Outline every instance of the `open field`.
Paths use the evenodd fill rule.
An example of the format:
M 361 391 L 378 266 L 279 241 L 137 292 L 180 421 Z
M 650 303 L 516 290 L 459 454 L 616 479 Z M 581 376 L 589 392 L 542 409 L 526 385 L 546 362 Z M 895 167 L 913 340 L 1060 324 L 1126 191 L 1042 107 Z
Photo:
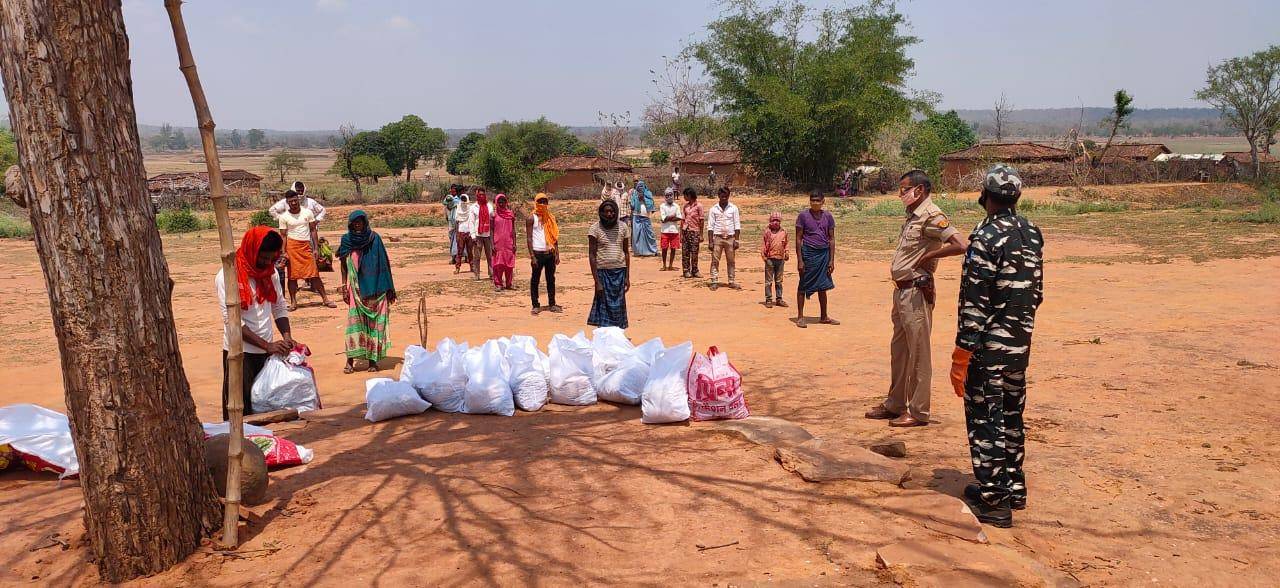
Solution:
M 810 484 L 781 469 L 767 450 L 727 436 L 707 434 L 707 425 L 645 426 L 636 406 L 551 407 L 510 418 L 429 413 L 372 425 L 362 419 L 364 373 L 342 375 L 342 315 L 306 293 L 292 318 L 296 338 L 310 345 L 326 409 L 310 419 L 273 428 L 317 452 L 311 465 L 273 473 L 270 495 L 237 558 L 202 550 L 175 568 L 137 585 L 597 585 L 609 583 L 657 585 L 957 585 L 955 577 L 908 578 L 876 568 L 876 548 L 905 539 L 941 549 L 976 549 L 1019 564 L 1016 576 L 964 576 L 994 584 L 1268 586 L 1280 572 L 1280 395 L 1275 381 L 1280 372 L 1280 224 L 1247 222 L 1263 208 L 1263 197 L 1243 185 L 1102 186 L 1087 197 L 1050 187 L 1029 190 L 1023 207 L 1047 236 L 1045 301 L 1037 319 L 1027 412 L 1030 503 L 1010 531 L 987 527 L 992 546 L 976 547 L 918 524 L 902 513 L 902 500 L 958 494 L 971 476 L 961 402 L 951 394 L 946 369 L 953 341 L 959 261 L 941 262 L 933 338 L 934 425 L 900 431 L 861 417 L 888 389 L 891 290 L 887 268 L 902 212 L 895 199 L 834 202 L 840 246 L 831 311 L 844 325 L 797 330 L 787 318 L 795 311 L 761 306 L 762 270 L 754 247 L 769 210 L 782 210 L 790 218 L 806 204 L 799 195 L 738 197 L 746 218 L 739 271 L 746 290 L 709 292 L 704 283 L 659 271 L 656 259 L 636 259 L 629 301 L 633 339 L 693 340 L 697 349 L 719 344 L 741 370 L 751 411 L 798 422 L 829 443 L 863 446 L 882 440 L 905 440 L 914 477 L 905 489 L 882 483 Z M 591 293 L 584 235 L 594 215 L 589 201 L 558 204 L 566 253 L 558 278 L 563 315 L 529 316 L 526 266 L 517 266 L 517 292 L 497 294 L 446 264 L 447 236 L 442 226 L 385 227 L 392 224 L 430 225 L 441 214 L 439 205 L 366 206 L 387 243 L 403 301 L 393 312 L 391 336 L 398 350 L 414 342 L 416 295 L 427 295 L 431 337 L 477 342 L 513 333 L 535 335 L 544 348 L 552 334 L 583 330 Z M 98 578 L 86 558 L 78 484 L 11 470 L 0 475 L 0 583 L 87 584 Z M 31 402 L 64 411 L 59 362 L 40 267 L 30 242 L 10 240 L 0 264 L 0 295 L 24 306 L 1 317 L 7 403 Z M 214 290 L 215 232 L 164 237 L 184 366 L 201 419 L 218 419 L 221 328 Z M 972 193 L 939 199 L 960 228 L 980 220 Z M 335 206 L 322 229 L 335 243 L 350 207 Z M 35 549 L 53 533 L 72 542 L 69 549 Z M 788 263 L 787 288 L 795 287 L 794 260 Z M 237 235 L 249 213 L 237 212 Z

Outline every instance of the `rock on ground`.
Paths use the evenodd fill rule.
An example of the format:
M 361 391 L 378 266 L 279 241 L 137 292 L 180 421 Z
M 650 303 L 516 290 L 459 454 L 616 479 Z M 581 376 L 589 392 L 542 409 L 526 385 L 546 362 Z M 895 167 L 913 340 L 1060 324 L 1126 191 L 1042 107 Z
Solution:
M 924 492 L 886 498 L 880 504 L 889 513 L 913 520 L 932 530 L 977 543 L 987 543 L 988 539 L 980 523 L 966 504 L 958 498 L 934 492 Z
M 866 481 L 881 481 L 899 485 L 910 478 L 910 470 L 908 466 L 856 446 L 838 447 L 825 443 L 817 439 L 792 447 L 776 447 L 775 458 L 785 470 L 793 472 L 810 482 L 823 482 L 841 480 Z
M 785 419 L 765 416 L 752 416 L 744 419 L 712 421 L 698 424 L 714 432 L 721 432 L 739 437 L 754 444 L 774 447 L 798 445 L 816 438 L 803 427 Z

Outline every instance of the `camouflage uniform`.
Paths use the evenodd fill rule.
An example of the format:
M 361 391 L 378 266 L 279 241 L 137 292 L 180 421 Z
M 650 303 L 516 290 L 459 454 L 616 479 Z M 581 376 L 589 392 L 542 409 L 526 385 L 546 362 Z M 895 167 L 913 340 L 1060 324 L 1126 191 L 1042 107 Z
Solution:
M 983 501 L 990 505 L 1001 505 L 1011 498 L 1025 500 L 1023 408 L 1025 404 L 1026 385 L 1025 374 L 1028 364 L 1035 313 L 1042 300 L 1042 234 L 1037 227 L 1012 209 L 1006 209 L 986 218 L 972 233 L 964 262 L 959 299 L 957 346 L 972 352 L 965 385 L 964 405 L 973 467 Z

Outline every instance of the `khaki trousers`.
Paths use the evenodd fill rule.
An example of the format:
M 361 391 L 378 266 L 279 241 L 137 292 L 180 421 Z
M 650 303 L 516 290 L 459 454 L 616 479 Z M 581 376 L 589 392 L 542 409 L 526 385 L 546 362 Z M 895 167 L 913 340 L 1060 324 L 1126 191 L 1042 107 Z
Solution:
M 711 283 L 718 283 L 720 260 L 723 255 L 727 264 L 728 284 L 736 284 L 736 271 L 735 256 L 736 252 L 733 246 L 735 240 L 731 237 L 725 237 L 718 235 L 713 235 L 712 248 L 711 273 Z
M 932 306 L 926 303 L 923 293 L 916 288 L 894 290 L 892 312 L 893 334 L 891 342 L 891 384 L 888 396 L 883 405 L 886 410 L 899 414 L 906 413 L 918 420 L 928 421 L 930 408 L 930 393 L 931 371 L 930 340 L 932 321 Z

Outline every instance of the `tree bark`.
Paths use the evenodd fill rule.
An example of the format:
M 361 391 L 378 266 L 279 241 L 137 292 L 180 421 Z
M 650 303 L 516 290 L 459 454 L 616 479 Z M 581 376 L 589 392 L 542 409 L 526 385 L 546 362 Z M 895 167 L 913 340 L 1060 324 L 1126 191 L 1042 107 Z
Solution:
M 80 465 L 87 533 L 102 579 L 117 582 L 162 571 L 189 555 L 218 524 L 218 500 L 204 460 L 202 434 L 181 361 L 171 305 L 172 286 L 146 187 L 132 95 L 128 43 L 119 2 L 83 0 L 0 0 L 0 62 L 38 255 L 43 268 L 59 350 L 71 430 Z

